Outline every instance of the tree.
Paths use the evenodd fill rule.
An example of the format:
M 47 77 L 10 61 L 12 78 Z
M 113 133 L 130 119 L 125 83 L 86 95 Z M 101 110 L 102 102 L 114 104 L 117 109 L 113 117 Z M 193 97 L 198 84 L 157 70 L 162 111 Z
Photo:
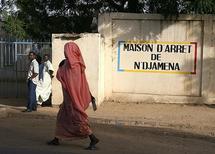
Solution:
M 119 12 L 142 13 L 159 13 L 164 15 L 165 17 L 170 16 L 177 16 L 182 13 L 189 14 L 201 14 L 208 13 L 215 14 L 215 0 L 17 0 L 9 1 L 10 3 L 9 7 L 4 7 L 9 8 L 14 11 L 8 11 L 8 9 L 5 9 L 7 16 L 5 16 L 5 29 L 11 34 L 15 36 L 25 37 L 28 36 L 32 37 L 32 39 L 38 39 L 43 40 L 50 39 L 52 33 L 68 33 L 73 32 L 77 33 L 86 32 L 91 32 L 95 27 L 95 22 L 92 27 L 92 22 L 97 17 L 99 13 L 112 12 Z M 15 3 L 16 9 L 11 9 Z
M 2 27 L 8 34 L 10 37 L 19 38 L 26 38 L 28 37 L 26 33 L 24 28 L 25 26 L 25 24 L 15 16 L 5 14 L 3 15 L 4 21 L 4 25 Z
M 170 16 L 174 15 L 178 16 L 180 14 L 214 14 L 215 12 L 215 0 L 149 0 L 147 1 L 148 11 L 150 13 L 160 13 L 164 15 L 165 16 Z
M 19 19 L 18 19 L 16 11 L 17 11 L 17 8 L 15 4 L 15 0 L 1 0 L 0 5 L 0 18 L 2 23 L 3 21 L 3 26 L 0 28 L 2 28 L 7 32 L 10 37 L 22 38 L 26 37 L 26 34 L 24 28 L 24 22 L 23 22 Z
M 51 33 L 77 32 L 77 33 L 86 31 L 90 33 L 90 26 L 93 16 L 94 10 L 89 9 L 94 5 L 93 1 L 81 1 L 81 2 L 74 0 L 17 0 L 17 6 L 19 9 L 18 14 L 18 18 L 26 24 L 25 30 L 27 34 L 31 36 L 35 39 L 40 39 L 44 40 L 51 37 Z
M 176 15 L 176 17 L 179 13 L 180 0 L 149 0 L 147 3 L 148 8 L 148 12 L 151 13 L 159 13 L 164 15 L 165 16 L 172 15 Z
M 215 0 L 186 0 L 186 3 L 184 13 L 186 13 L 191 14 L 189 13 L 196 14 L 214 14 L 215 12 Z

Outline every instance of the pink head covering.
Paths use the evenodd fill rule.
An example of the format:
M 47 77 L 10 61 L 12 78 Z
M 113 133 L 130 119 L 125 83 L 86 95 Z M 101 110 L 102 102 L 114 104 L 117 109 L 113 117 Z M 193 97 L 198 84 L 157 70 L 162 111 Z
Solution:
M 68 42 L 70 43 L 66 43 L 64 47 L 64 53 L 67 60 L 68 58 L 68 61 L 72 69 L 76 64 L 81 64 L 82 70 L 84 67 L 84 69 L 86 68 L 85 65 L 84 61 L 81 54 L 80 50 L 77 44 L 73 42 Z

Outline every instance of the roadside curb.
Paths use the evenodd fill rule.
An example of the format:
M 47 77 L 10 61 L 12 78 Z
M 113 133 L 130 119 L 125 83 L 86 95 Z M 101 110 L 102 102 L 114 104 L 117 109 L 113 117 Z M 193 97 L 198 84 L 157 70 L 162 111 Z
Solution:
M 188 123 L 187 124 L 181 123 L 170 123 L 158 121 L 153 120 L 136 118 L 132 117 L 128 117 L 125 119 L 121 119 L 117 117 L 95 117 L 89 116 L 89 119 L 90 123 L 112 125 L 119 126 L 117 127 L 124 126 L 128 126 L 145 127 L 160 128 L 177 130 L 178 131 L 182 131 L 197 134 L 204 135 L 212 137 L 215 137 L 215 127 L 201 125 L 195 126 Z M 0 108 L 0 118 L 15 117 L 38 119 L 56 119 L 57 113 L 55 112 L 47 114 L 48 113 L 44 114 L 43 112 L 38 112 L 24 113 L 16 109 L 4 108 Z
M 110 125 L 123 126 L 129 126 L 144 127 L 161 128 L 178 130 L 179 131 L 185 131 L 190 133 L 194 133 L 202 135 L 210 136 L 211 137 L 215 137 L 215 129 L 214 127 L 206 126 L 193 126 L 189 124 L 170 123 L 158 122 L 150 120 L 133 120 L 133 118 L 131 119 L 126 120 L 118 119 L 114 119 L 96 118 L 90 118 L 90 121 L 93 123 L 106 124 Z
M 7 108 L 1 107 L 0 108 L 0 118 L 4 118 L 9 116 L 8 115 Z
M 133 117 L 126 117 L 126 119 L 121 119 L 117 117 L 108 118 L 106 117 L 95 117 L 89 116 L 89 119 L 90 123 L 112 125 L 114 125 L 118 127 L 129 126 L 143 127 L 147 127 L 169 129 L 197 134 L 204 135 L 212 137 L 215 137 L 215 128 L 213 127 L 200 125 L 196 126 L 192 125 L 188 123 L 187 124 L 181 123 L 169 123 L 158 121 L 145 119 L 141 119 L 137 118 L 139 120 L 137 120 Z M 2 109 L 4 112 L 3 117 L 1 114 L 0 118 L 14 117 L 18 118 L 19 117 L 23 118 L 42 119 L 51 119 L 56 120 L 57 113 L 55 112 L 51 114 L 45 114 L 41 112 L 23 113 L 22 112 L 9 109 Z

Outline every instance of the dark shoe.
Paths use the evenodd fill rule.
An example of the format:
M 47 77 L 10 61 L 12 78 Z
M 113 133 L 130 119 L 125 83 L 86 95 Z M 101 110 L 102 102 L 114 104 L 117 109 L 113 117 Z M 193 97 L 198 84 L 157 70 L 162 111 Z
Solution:
M 91 139 L 90 145 L 85 149 L 88 150 L 96 150 L 96 146 L 95 146 L 99 141 L 99 139 L 94 136 L 96 135 L 92 134 L 90 136 L 89 134 L 90 141 Z
M 90 146 L 95 146 L 99 141 L 99 139 L 95 137 L 90 143 Z
M 37 107 L 36 107 L 31 110 L 36 111 L 37 111 Z
M 97 148 L 95 146 L 91 145 L 88 147 L 84 149 L 87 150 L 96 150 Z
M 32 112 L 32 110 L 28 109 L 26 109 L 21 112 Z
M 60 144 L 58 138 L 54 138 L 54 139 L 46 143 L 49 145 L 59 145 Z
M 52 107 L 52 104 L 49 105 L 43 104 L 42 103 L 41 107 Z

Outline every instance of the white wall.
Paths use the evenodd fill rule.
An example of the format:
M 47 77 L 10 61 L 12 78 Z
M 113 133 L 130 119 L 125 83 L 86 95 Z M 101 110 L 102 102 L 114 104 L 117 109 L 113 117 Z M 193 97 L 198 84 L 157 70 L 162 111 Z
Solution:
M 213 103 L 215 96 L 215 83 L 214 79 L 215 75 L 214 64 L 215 56 L 214 45 L 214 16 L 207 15 L 205 16 L 198 15 L 194 16 L 182 15 L 175 19 L 165 19 L 160 15 L 149 15 L 122 13 L 101 14 L 99 17 L 98 29 L 100 34 L 104 37 L 105 47 L 105 72 L 104 81 L 105 96 L 106 100 L 137 102 L 141 102 L 184 103 Z M 148 70 L 129 70 L 125 71 L 126 67 L 129 68 L 132 61 L 139 61 L 158 62 L 150 60 L 151 53 L 135 53 L 137 52 L 122 54 L 119 50 L 118 41 L 127 41 L 129 40 L 134 41 L 144 41 L 155 42 L 154 45 L 158 44 L 159 42 L 165 45 L 176 44 L 184 44 L 194 42 L 196 43 L 197 52 L 194 51 L 194 45 L 191 53 L 184 54 L 172 53 L 174 54 L 164 53 L 161 54 L 161 61 L 174 62 L 179 62 L 181 70 L 174 71 Z M 118 70 L 119 60 L 120 62 L 120 67 L 125 67 L 123 72 Z M 195 56 L 197 57 L 195 61 Z
M 58 64 L 63 58 L 63 48 L 65 43 L 69 41 L 75 41 L 79 46 L 82 52 L 87 68 L 86 72 L 91 91 L 96 97 L 99 104 L 104 100 L 113 101 L 138 102 L 155 103 L 153 102 L 168 103 L 215 103 L 215 49 L 214 51 L 215 16 L 211 15 L 181 15 L 176 19 L 164 19 L 161 15 L 117 13 L 111 13 L 109 14 L 103 14 L 99 16 L 98 25 L 99 34 L 79 34 L 80 38 L 76 39 L 74 35 L 70 34 L 53 34 L 52 39 L 52 45 L 53 51 L 52 58 L 54 67 L 57 71 Z M 191 49 L 189 53 L 168 53 L 164 52 L 160 54 L 161 59 L 157 60 L 153 60 L 150 58 L 152 54 L 158 54 L 155 49 L 153 52 L 135 52 L 127 51 L 122 47 L 119 48 L 119 41 L 124 41 L 131 44 L 135 41 L 141 41 L 155 46 L 159 44 L 166 45 L 191 45 Z M 133 65 L 133 61 L 156 62 L 154 63 L 162 62 L 179 63 L 181 70 L 146 70 L 142 69 L 134 70 Z M 53 103 L 58 104 L 62 102 L 62 95 L 60 83 L 55 78 L 53 81 Z

